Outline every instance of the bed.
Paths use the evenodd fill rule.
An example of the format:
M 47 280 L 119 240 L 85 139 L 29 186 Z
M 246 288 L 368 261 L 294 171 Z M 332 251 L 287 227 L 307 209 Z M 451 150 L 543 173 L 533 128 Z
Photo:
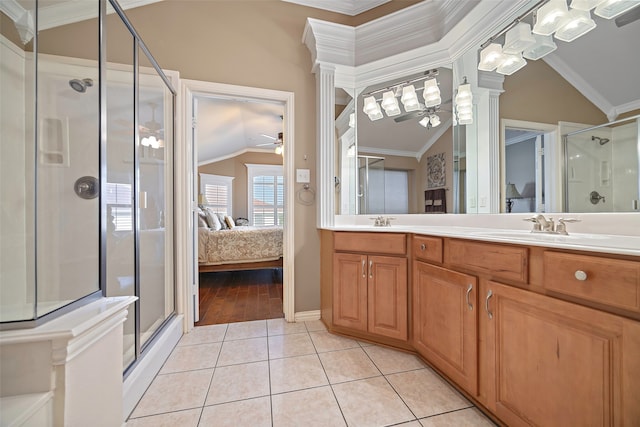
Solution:
M 200 272 L 226 271 L 282 267 L 283 243 L 283 230 L 282 226 L 268 227 L 236 226 L 229 229 L 216 230 L 205 227 L 198 228 L 198 259 Z

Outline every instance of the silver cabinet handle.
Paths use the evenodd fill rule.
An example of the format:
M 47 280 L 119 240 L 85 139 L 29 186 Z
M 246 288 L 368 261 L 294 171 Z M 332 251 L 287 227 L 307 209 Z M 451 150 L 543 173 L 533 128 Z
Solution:
M 426 249 L 426 243 L 425 245 L 424 243 L 420 245 L 420 247 L 421 251 L 425 251 Z
M 369 262 L 369 278 L 373 278 L 373 268 L 372 270 L 373 265 L 373 261 L 371 259 Z
M 493 295 L 492 290 L 489 290 L 485 301 L 485 309 L 488 315 L 489 319 L 493 319 L 493 315 L 489 308 L 489 301 L 490 299 Z
M 581 270 L 577 270 L 574 274 L 574 276 L 577 280 L 582 281 L 586 281 L 588 277 L 588 276 L 586 272 Z
M 466 292 L 466 302 L 470 311 L 474 310 L 473 309 L 473 305 L 470 303 L 470 299 L 469 299 L 471 291 L 472 291 L 474 285 L 470 284 L 469 285 Z
M 366 265 L 366 259 L 363 258 L 362 261 L 362 277 L 365 278 L 366 278 L 366 273 L 365 269 Z

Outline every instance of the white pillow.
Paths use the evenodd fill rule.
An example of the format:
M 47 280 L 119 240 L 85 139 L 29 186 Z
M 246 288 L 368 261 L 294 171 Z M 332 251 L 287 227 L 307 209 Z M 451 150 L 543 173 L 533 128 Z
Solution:
M 209 208 L 205 208 L 206 218 L 207 216 L 207 222 L 210 228 L 215 231 L 220 230 L 222 227 L 219 220 L 217 215 L 213 210 Z

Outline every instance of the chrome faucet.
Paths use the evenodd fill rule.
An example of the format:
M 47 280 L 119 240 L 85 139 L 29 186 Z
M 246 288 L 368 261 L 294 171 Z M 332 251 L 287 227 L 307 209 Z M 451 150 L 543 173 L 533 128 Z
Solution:
M 547 219 L 543 214 L 539 214 L 533 217 L 529 218 L 522 219 L 525 221 L 532 222 L 533 224 L 532 233 L 540 233 L 557 234 L 568 235 L 566 227 L 566 223 L 579 222 L 580 220 L 572 218 L 559 218 L 557 225 L 551 217 Z
M 387 227 L 391 226 L 391 222 L 390 221 L 396 219 L 389 217 L 379 216 L 375 218 L 369 218 L 373 220 L 374 220 L 374 226 L 379 227 L 385 226 Z

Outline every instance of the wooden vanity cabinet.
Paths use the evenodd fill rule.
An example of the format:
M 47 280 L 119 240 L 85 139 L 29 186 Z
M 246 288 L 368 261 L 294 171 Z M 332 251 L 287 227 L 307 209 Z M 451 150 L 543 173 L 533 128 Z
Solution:
M 471 395 L 477 395 L 478 380 L 477 373 L 477 277 L 464 274 L 418 261 L 413 262 L 412 311 L 413 328 L 412 344 L 419 353 Z
M 480 399 L 484 405 L 509 426 L 615 426 L 632 426 L 640 424 L 640 410 L 636 400 L 640 390 L 638 383 L 640 379 L 640 329 L 637 322 L 589 308 L 491 281 L 481 281 L 479 296 L 482 308 L 479 314 L 480 370 Z
M 333 325 L 403 341 L 408 340 L 408 271 L 406 253 L 406 238 L 405 234 L 369 233 L 336 233 L 334 238 L 333 271 L 333 310 L 332 321 Z M 376 252 L 390 255 L 377 255 Z M 346 250 L 359 252 L 341 252 Z

